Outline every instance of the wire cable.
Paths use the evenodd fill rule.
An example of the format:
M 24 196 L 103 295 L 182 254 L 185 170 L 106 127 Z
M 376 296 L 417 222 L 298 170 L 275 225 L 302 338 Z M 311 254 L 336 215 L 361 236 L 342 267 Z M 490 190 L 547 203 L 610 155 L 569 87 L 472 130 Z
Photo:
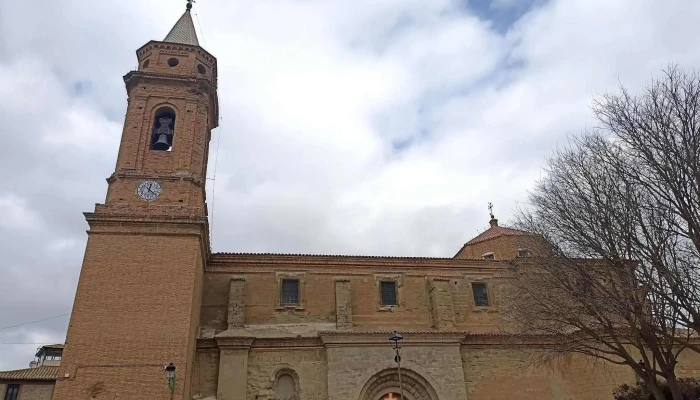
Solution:
M 47 318 L 29 322 L 24 323 L 10 326 L 0 327 L 0 330 L 3 330 L 22 326 L 36 323 L 51 320 L 70 315 L 68 312 L 67 314 L 63 314 Z
M 211 213 L 210 236 L 210 246 L 214 247 L 213 246 L 214 217 L 215 207 L 215 197 L 216 175 L 218 163 L 219 152 L 220 144 L 220 140 L 222 135 L 223 127 L 223 123 L 222 125 L 223 118 L 220 110 L 219 115 L 219 125 L 217 143 L 215 159 L 214 163 L 214 167 L 213 176 L 211 180 L 213 181 L 212 186 L 212 206 Z
M 201 35 L 204 46 L 205 47 L 207 47 L 205 37 L 202 29 L 200 23 L 197 12 L 195 10 L 195 14 L 194 12 L 196 18 L 198 27 Z
M 38 343 L 18 342 L 7 342 L 5 343 L 0 343 L 0 345 L 44 345 L 55 344 L 55 342 L 46 342 Z

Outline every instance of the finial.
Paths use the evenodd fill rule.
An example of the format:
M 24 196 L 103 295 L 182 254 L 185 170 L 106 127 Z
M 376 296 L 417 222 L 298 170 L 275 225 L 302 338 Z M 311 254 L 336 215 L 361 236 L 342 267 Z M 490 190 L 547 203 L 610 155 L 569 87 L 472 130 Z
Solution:
M 194 0 L 187 0 L 187 3 L 186 8 L 188 11 L 191 10 L 192 6 L 193 6 Z
M 489 223 L 491 227 L 497 227 L 498 225 L 498 220 L 494 217 L 493 210 L 493 205 L 490 201 L 488 204 L 488 207 L 491 219 L 490 219 Z

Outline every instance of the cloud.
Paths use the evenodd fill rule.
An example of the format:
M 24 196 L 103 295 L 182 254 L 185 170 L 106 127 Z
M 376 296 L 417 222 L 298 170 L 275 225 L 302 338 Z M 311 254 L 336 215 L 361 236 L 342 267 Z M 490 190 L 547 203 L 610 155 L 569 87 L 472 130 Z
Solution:
M 212 218 L 214 251 L 450 256 L 488 224 L 487 202 L 494 202 L 497 216 L 505 222 L 541 173 L 545 157 L 567 136 L 593 124 L 588 106 L 593 96 L 615 88 L 620 80 L 636 91 L 670 61 L 692 68 L 700 62 L 700 46 L 691 27 L 700 15 L 700 4 L 684 1 L 595 0 L 507 1 L 408 0 L 210 1 L 195 5 L 207 49 L 218 58 L 222 124 L 213 134 L 210 178 L 216 178 L 215 197 L 211 179 L 207 191 Z M 0 328 L 70 312 L 84 249 L 86 225 L 81 214 L 104 200 L 107 176 L 113 171 L 127 101 L 121 77 L 136 66 L 135 50 L 150 39 L 162 39 L 184 9 L 165 0 L 108 2 L 26 0 L 0 6 L 0 169 L 0 273 Z M 68 318 L 58 319 L 0 331 L 0 343 L 62 342 Z M 25 367 L 36 345 L 0 345 L 0 369 Z

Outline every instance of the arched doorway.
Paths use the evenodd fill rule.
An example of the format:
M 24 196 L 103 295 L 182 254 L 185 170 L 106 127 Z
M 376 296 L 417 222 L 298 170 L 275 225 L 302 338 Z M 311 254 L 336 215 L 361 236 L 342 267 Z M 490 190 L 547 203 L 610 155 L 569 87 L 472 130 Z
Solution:
M 427 380 L 417 373 L 409 369 L 402 368 L 401 373 L 404 398 L 401 399 L 397 369 L 392 368 L 383 370 L 371 377 L 365 385 L 360 393 L 359 400 L 439 400 L 435 391 Z

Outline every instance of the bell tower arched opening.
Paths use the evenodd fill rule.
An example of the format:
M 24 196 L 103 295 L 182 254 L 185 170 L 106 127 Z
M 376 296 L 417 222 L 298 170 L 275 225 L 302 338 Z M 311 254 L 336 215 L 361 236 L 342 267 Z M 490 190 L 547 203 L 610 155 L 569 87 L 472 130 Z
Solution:
M 172 150 L 176 117 L 174 110 L 169 107 L 162 107 L 155 113 L 151 137 L 151 144 L 150 146 L 151 150 L 162 151 L 168 151 Z

